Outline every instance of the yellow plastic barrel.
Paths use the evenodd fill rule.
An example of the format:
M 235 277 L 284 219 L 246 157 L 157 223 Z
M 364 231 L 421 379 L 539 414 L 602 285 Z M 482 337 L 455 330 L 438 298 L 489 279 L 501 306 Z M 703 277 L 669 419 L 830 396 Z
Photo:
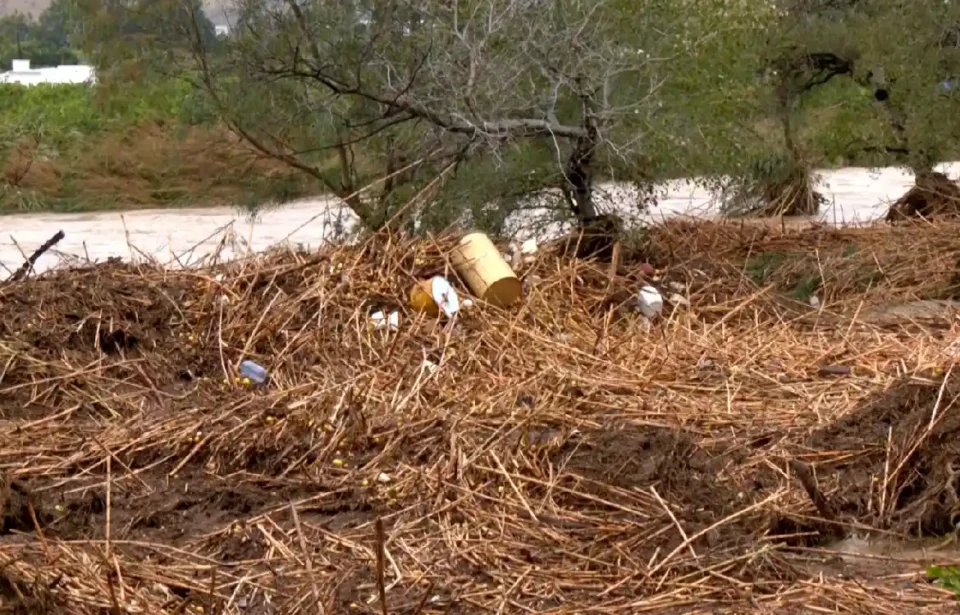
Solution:
M 519 300 L 522 294 L 522 285 L 519 279 L 488 236 L 482 233 L 473 233 L 463 237 L 451 255 L 451 261 L 454 268 L 467 284 L 474 295 L 487 302 L 499 307 L 509 307 Z

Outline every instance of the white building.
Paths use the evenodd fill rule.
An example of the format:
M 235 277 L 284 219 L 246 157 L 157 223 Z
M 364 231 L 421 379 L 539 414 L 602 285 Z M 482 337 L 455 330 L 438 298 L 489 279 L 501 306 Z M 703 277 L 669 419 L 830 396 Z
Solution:
M 93 66 L 83 65 L 62 65 L 54 67 L 31 68 L 30 60 L 14 59 L 12 63 L 12 70 L 0 74 L 0 83 L 10 84 L 14 83 L 28 86 L 40 84 L 71 84 L 96 83 L 95 75 Z

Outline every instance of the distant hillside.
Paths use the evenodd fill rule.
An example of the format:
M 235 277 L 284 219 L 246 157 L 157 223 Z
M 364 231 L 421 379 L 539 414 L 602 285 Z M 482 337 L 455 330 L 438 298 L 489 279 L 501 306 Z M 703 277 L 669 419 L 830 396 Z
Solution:
M 0 17 L 16 12 L 28 13 L 37 16 L 45 10 L 52 0 L 0 0 Z M 232 0 L 203 0 L 206 11 L 209 17 L 214 24 L 223 24 L 227 22 L 228 7 L 232 4 Z

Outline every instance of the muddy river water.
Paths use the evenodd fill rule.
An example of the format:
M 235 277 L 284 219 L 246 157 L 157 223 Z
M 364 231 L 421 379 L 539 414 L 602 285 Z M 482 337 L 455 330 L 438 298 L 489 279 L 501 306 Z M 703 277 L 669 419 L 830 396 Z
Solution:
M 238 209 L 228 207 L 73 214 L 32 214 L 0 216 L 0 266 L 13 270 L 25 257 L 61 228 L 66 235 L 55 250 L 41 258 L 35 269 L 42 270 L 58 263 L 57 254 L 100 260 L 113 256 L 124 258 L 147 256 L 169 263 L 193 261 L 216 248 L 226 233 L 234 238 L 226 256 L 236 249 L 260 250 L 284 241 L 316 246 L 352 224 L 352 217 L 330 199 L 318 198 L 293 203 L 262 213 L 255 221 Z M 902 195 L 913 183 L 912 174 L 896 168 L 873 169 L 845 168 L 821 172 L 819 189 L 829 201 L 818 218 L 831 224 L 863 224 L 882 218 L 890 202 Z M 716 216 L 718 199 L 715 195 L 686 181 L 675 181 L 664 185 L 665 196 L 647 217 L 654 220 L 679 215 Z M 608 202 L 615 208 L 630 208 L 627 188 L 605 186 Z M 940 164 L 939 169 L 956 179 L 960 172 L 960 162 Z M 0 267 L 0 278 L 7 276 Z

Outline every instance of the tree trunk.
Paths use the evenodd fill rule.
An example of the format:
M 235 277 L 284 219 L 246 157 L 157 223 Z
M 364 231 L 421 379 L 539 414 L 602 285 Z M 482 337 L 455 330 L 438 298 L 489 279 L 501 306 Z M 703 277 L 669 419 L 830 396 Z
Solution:
M 915 149 L 911 147 L 906 127 L 907 119 L 907 114 L 899 103 L 899 99 L 895 101 L 891 100 L 889 89 L 883 89 L 884 96 L 875 96 L 883 105 L 887 112 L 890 125 L 897 137 L 898 143 L 898 148 L 906 153 L 906 165 L 915 174 L 915 184 L 924 185 L 933 179 L 936 160 L 923 148 Z
M 785 148 L 795 160 L 799 160 L 799 154 L 796 144 L 794 126 L 792 120 L 792 112 L 794 103 L 797 98 L 795 91 L 796 85 L 785 76 L 778 85 L 776 93 L 778 106 L 778 111 Z
M 788 152 L 793 156 L 795 160 L 799 160 L 799 154 L 797 150 L 792 119 L 791 118 L 790 110 L 788 107 L 781 110 L 781 125 L 785 146 Z
M 352 162 L 353 158 L 343 134 L 338 134 L 339 142 L 336 147 L 340 166 L 340 180 L 335 193 L 361 220 L 365 226 L 370 227 L 376 224 L 369 207 L 362 200 L 357 191 L 354 179 L 355 175 Z
M 598 135 L 595 125 L 589 119 L 586 123 L 587 133 L 577 139 L 569 160 L 566 175 L 566 192 L 570 206 L 581 225 L 585 222 L 597 218 L 597 213 L 593 200 L 593 171 L 592 166 L 594 155 L 598 140 Z

